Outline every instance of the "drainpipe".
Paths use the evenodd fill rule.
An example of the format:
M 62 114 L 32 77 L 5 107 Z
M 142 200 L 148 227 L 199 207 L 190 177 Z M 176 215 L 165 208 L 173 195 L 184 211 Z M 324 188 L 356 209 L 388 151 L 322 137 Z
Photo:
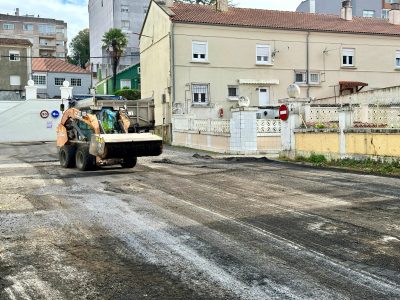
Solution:
M 307 34 L 306 43 L 306 60 L 307 68 L 306 72 L 307 94 L 307 98 L 311 97 L 310 96 L 310 87 L 309 83 L 310 71 L 309 51 L 309 41 L 310 33 L 308 30 Z
M 172 110 L 175 103 L 175 87 L 176 89 L 175 80 L 175 38 L 174 29 L 175 25 L 172 21 L 171 24 L 171 60 L 170 64 L 171 64 L 170 68 L 171 72 L 170 75 L 172 83 L 172 88 L 171 95 L 172 101 L 170 109 L 170 115 L 171 121 L 170 119 L 171 125 L 170 131 L 171 137 L 170 141 L 172 145 L 172 142 L 174 137 L 173 134 L 172 123 L 173 125 L 172 118 Z

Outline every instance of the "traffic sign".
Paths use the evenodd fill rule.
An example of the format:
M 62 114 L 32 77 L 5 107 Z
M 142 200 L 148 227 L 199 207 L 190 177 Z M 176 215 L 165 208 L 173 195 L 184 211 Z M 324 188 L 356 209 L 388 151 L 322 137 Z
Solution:
M 289 116 L 289 109 L 287 105 L 281 105 L 279 108 L 279 118 L 283 121 L 287 121 Z
M 53 110 L 51 113 L 51 116 L 56 119 L 57 118 L 58 118 L 60 114 L 57 110 Z
M 40 117 L 44 119 L 48 118 L 49 116 L 49 112 L 46 110 L 42 110 L 40 113 Z

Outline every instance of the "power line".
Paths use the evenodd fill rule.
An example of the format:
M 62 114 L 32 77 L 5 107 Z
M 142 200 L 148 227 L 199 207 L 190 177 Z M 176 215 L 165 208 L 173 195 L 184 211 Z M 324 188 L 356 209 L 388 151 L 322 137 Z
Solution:
M 21 59 L 22 58 L 40 58 L 57 59 L 66 59 L 64 58 L 57 57 L 51 56 L 48 57 L 44 56 L 15 56 L 15 55 L 12 57 L 17 57 Z M 122 58 L 123 57 L 136 57 L 140 56 L 140 53 L 136 53 L 138 54 L 131 54 L 119 56 Z M 111 56 L 94 56 L 92 57 L 88 57 L 91 58 L 111 58 Z M 11 58 L 11 56 L 9 55 L 2 55 L 1 57 L 7 58 Z

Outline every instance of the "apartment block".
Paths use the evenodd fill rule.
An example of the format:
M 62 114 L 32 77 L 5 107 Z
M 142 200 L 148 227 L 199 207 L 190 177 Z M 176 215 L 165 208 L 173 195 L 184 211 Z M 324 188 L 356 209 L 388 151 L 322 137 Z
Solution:
M 353 15 L 356 16 L 361 17 L 384 18 L 388 18 L 388 13 L 391 8 L 390 4 L 398 1 L 396 0 L 353 0 L 349 1 L 353 9 Z M 298 12 L 305 12 L 323 14 L 331 14 L 338 15 L 342 6 L 342 0 L 303 0 L 299 5 L 296 10 Z
M 37 57 L 49 57 L 66 58 L 67 54 L 67 25 L 64 21 L 38 17 L 40 16 L 27 15 L 21 16 L 18 7 L 13 15 L 5 14 L 0 14 L 0 37 L 6 38 L 23 39 L 29 40 L 32 44 L 32 56 Z
M 90 40 L 90 50 L 91 62 L 94 67 L 95 73 L 99 67 L 102 71 L 102 79 L 111 75 L 111 63 L 109 53 L 103 47 L 102 39 L 104 34 L 112 28 L 119 28 L 127 35 L 128 41 L 128 45 L 120 61 L 119 71 L 139 62 L 139 35 L 149 4 L 149 0 L 111 0 L 107 1 L 101 0 L 89 0 L 88 6 L 89 16 Z

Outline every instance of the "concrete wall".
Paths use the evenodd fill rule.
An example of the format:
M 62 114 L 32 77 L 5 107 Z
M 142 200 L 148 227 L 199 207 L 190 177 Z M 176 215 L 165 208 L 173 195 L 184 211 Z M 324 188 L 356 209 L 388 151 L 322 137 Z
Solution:
M 384 156 L 395 157 L 400 157 L 400 132 L 393 133 L 387 132 L 388 133 L 358 132 L 350 132 L 346 133 L 346 154 L 357 155 Z
M 222 135 L 202 134 L 197 133 L 181 132 L 175 131 L 174 134 L 173 145 L 187 147 L 197 149 L 210 151 L 220 153 L 229 153 L 230 137 L 229 135 L 221 136 Z
M 295 135 L 296 141 L 296 152 L 313 152 L 323 154 L 329 154 L 334 153 L 338 154 L 340 145 L 339 142 L 339 133 L 315 132 L 306 132 L 302 133 L 298 131 Z
M 278 153 L 282 148 L 281 135 L 280 134 L 273 136 L 274 135 L 268 136 L 258 136 L 257 139 L 257 152 L 260 153 Z

